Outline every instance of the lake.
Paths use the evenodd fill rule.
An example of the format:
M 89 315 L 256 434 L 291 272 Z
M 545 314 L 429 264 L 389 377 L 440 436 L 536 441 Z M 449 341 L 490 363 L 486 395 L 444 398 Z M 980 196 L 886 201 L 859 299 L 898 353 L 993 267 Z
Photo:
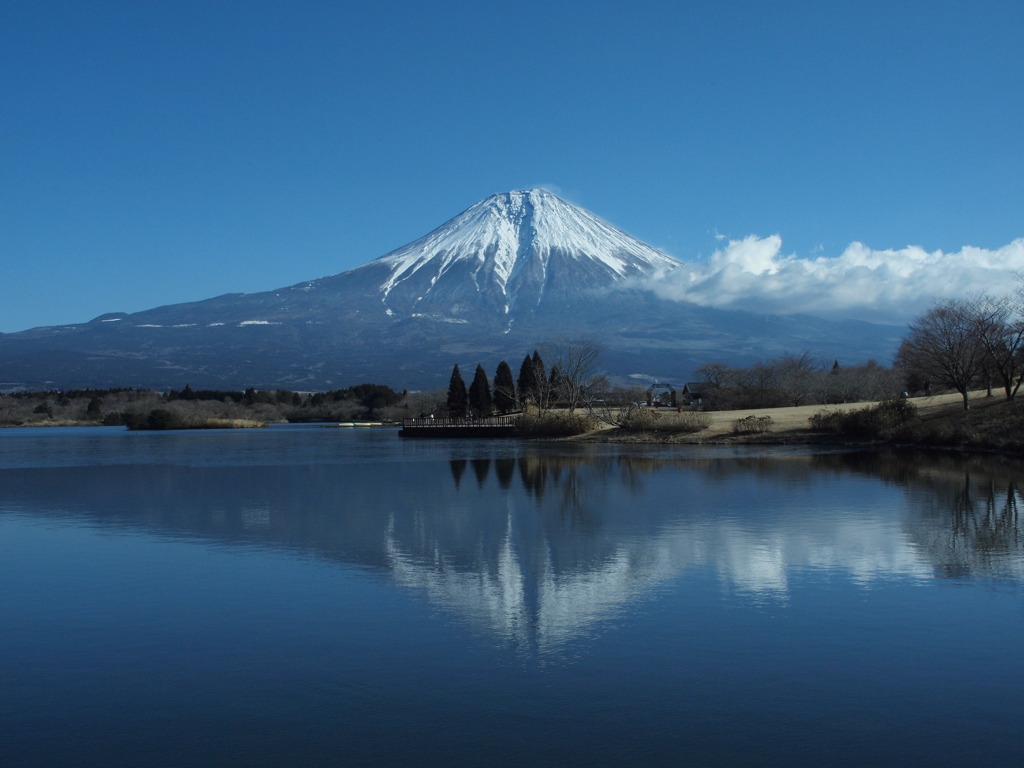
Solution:
M 0 763 L 6 766 L 373 765 L 850 765 L 1009 765 L 1024 762 L 1024 662 L 1024 538 L 1020 518 L 1022 464 L 1008 459 L 774 448 L 618 446 L 508 441 L 409 441 L 394 431 L 281 426 L 263 430 L 145 433 L 113 428 L 0 429 Z

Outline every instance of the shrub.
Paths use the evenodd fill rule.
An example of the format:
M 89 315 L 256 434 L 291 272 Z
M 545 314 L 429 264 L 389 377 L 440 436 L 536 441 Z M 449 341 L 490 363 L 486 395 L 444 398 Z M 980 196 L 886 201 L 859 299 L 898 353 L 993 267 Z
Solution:
M 908 400 L 901 398 L 891 398 L 880 403 L 876 408 L 882 423 L 886 428 L 892 429 L 911 422 L 917 419 L 917 407 Z
M 808 419 L 813 429 L 821 431 L 838 433 L 842 431 L 843 420 L 846 414 L 842 411 L 825 409 L 816 413 Z
M 914 441 L 923 445 L 946 446 L 962 446 L 980 443 L 980 436 L 967 421 L 943 421 L 936 424 L 924 424 L 920 422 L 910 426 L 917 427 Z
M 711 414 L 706 412 L 686 411 L 681 413 L 671 414 L 657 414 L 657 419 L 655 425 L 655 430 L 660 432 L 677 433 L 694 433 L 707 429 L 711 423 Z
M 926 443 L 931 439 L 930 434 L 930 430 L 926 429 L 925 424 L 919 418 L 899 426 L 890 434 L 890 439 L 896 442 L 905 444 Z
M 876 437 L 880 435 L 882 430 L 882 422 L 881 415 L 876 408 L 871 407 L 847 412 L 840 423 L 842 434 L 858 437 Z
M 657 413 L 648 409 L 635 408 L 629 411 L 621 417 L 620 426 L 624 430 L 632 432 L 654 432 L 666 434 L 684 434 L 698 432 L 708 428 L 711 422 L 711 415 L 706 412 L 689 411 L 680 413 L 668 414 Z
M 102 400 L 98 397 L 94 396 L 90 400 L 87 406 L 86 413 L 86 418 L 96 420 L 102 419 Z
M 595 420 L 585 413 L 571 413 L 567 411 L 541 411 L 522 414 L 517 421 L 517 430 L 522 436 L 531 437 L 566 437 L 585 433 L 593 430 L 596 426 Z
M 854 437 L 869 438 L 895 438 L 901 436 L 905 439 L 917 431 L 912 427 L 918 420 L 916 406 L 906 400 L 897 398 L 884 401 L 875 406 L 850 411 L 828 410 L 820 411 L 809 418 L 810 424 L 815 429 Z
M 222 417 L 188 417 L 168 409 L 157 408 L 152 410 L 145 414 L 134 412 L 119 414 L 126 426 L 131 430 L 168 430 L 191 429 L 216 429 L 263 427 L 265 422 L 255 419 L 232 418 Z
M 733 424 L 733 432 L 736 434 L 760 434 L 765 433 L 771 430 L 773 423 L 771 416 L 759 416 L 752 415 L 735 420 Z
M 145 414 L 136 412 L 123 413 L 124 424 L 131 430 L 155 430 L 178 429 L 186 426 L 178 415 L 167 409 L 158 408 L 152 410 Z
M 651 410 L 644 408 L 634 406 L 630 406 L 620 414 L 619 426 L 626 431 L 635 432 L 649 431 L 653 428 L 657 415 Z

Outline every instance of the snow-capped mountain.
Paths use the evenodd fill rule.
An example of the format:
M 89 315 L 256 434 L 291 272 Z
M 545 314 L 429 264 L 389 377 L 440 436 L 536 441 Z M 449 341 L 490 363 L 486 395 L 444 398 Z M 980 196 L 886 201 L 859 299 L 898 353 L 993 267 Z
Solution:
M 843 360 L 889 359 L 902 334 L 902 329 L 865 323 L 834 323 L 807 316 L 758 316 L 660 299 L 646 287 L 681 263 L 542 189 L 496 194 L 474 205 L 424 237 L 353 270 L 267 292 L 230 295 L 132 313 L 109 313 L 86 323 L 0 334 L 0 390 L 122 386 L 163 387 L 330 389 L 371 381 L 399 387 L 430 388 L 445 384 L 454 362 L 470 371 L 479 362 L 492 371 L 502 358 L 513 364 L 539 345 L 559 338 L 588 337 L 604 345 L 603 364 L 612 379 L 642 374 L 676 382 L 685 382 L 702 363 L 718 361 L 741 365 L 789 351 Z
M 354 271 L 381 274 L 380 292 L 383 306 L 400 317 L 425 312 L 459 316 L 479 309 L 480 302 L 506 316 L 535 309 L 547 297 L 563 299 L 587 292 L 610 289 L 627 280 L 651 276 L 681 266 L 678 261 L 642 243 L 585 210 L 564 201 L 542 188 L 498 194 L 479 202 L 424 237 Z

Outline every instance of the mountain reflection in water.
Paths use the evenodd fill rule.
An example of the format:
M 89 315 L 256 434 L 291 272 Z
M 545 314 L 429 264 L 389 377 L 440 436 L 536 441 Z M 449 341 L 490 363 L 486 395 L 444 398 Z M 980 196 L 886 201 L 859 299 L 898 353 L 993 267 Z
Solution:
M 386 457 L 382 461 L 349 463 L 343 455 L 317 462 L 274 465 L 123 464 L 0 469 L 0 510 L 36 516 L 85 519 L 89 524 L 228 545 L 268 547 L 376 570 L 446 611 L 487 630 L 513 646 L 549 652 L 688 570 L 704 570 L 742 600 L 787 601 L 793 575 L 814 570 L 866 585 L 890 577 L 921 582 L 937 578 L 1020 582 L 1024 575 L 1019 514 L 1021 465 L 1013 461 L 888 453 L 705 455 L 698 451 L 637 453 L 483 445 L 447 458 L 440 449 L 422 458 Z M 902 506 L 891 505 L 891 488 L 902 490 Z

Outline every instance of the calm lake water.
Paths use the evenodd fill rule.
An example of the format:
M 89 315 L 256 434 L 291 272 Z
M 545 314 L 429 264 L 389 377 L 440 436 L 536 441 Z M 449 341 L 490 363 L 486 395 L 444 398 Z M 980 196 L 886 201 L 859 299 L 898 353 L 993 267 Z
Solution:
M 1022 465 L 1002 459 L 827 453 L 787 449 L 649 448 L 485 441 L 402 441 L 394 430 L 354 431 L 306 426 L 230 432 L 131 433 L 115 428 L 0 430 L 0 763 L 6 766 L 369 765 L 1018 765 L 1024 763 L 1024 538 L 1019 513 Z

